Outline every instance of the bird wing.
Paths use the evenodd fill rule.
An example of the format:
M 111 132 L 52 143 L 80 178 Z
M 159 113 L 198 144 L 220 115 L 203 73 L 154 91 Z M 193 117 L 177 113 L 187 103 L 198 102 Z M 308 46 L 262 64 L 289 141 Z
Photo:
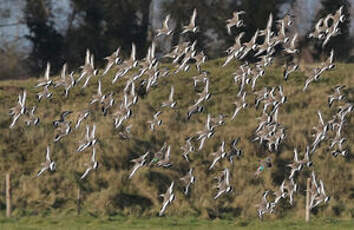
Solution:
M 100 96 L 102 96 L 101 82 L 100 78 L 98 81 L 98 88 L 97 92 L 98 90 L 97 94 Z
M 317 190 L 318 186 L 316 180 L 315 174 L 313 170 L 312 175 L 312 182 L 315 186 Z
M 135 62 L 136 58 L 136 47 L 135 43 L 132 43 L 131 59 L 132 60 L 134 60 Z
M 90 137 L 90 129 L 89 125 L 86 125 L 86 139 L 88 140 Z
M 50 148 L 51 147 L 47 146 L 46 151 L 46 160 L 49 162 L 51 162 L 50 155 Z
M 115 57 L 118 57 L 120 52 L 120 47 L 118 47 L 114 54 Z
M 49 80 L 50 70 L 50 64 L 48 61 L 45 73 L 45 76 L 44 76 L 46 80 Z
M 220 150 L 221 150 L 221 154 L 222 153 L 226 152 L 224 150 L 225 142 L 223 140 L 222 143 Z
M 200 146 L 199 146 L 198 150 L 201 150 L 202 149 L 206 139 L 206 137 L 203 137 L 200 142 Z
M 229 185 L 230 183 L 229 178 L 230 180 L 230 173 L 228 168 L 225 168 L 224 172 L 225 174 L 225 181 L 226 185 Z
M 325 124 L 323 120 L 322 115 L 320 111 L 321 110 L 318 110 L 318 114 L 320 121 L 320 122 L 324 127 Z
M 221 156 L 216 156 L 218 157 L 215 157 L 212 163 L 209 168 L 209 170 L 213 169 L 213 168 L 218 161 L 219 161 L 220 157 Z
M 21 93 L 19 93 L 18 98 L 18 103 L 21 107 L 22 105 L 22 98 Z
M 310 160 L 309 156 L 310 148 L 308 145 L 306 148 L 305 156 L 305 160 L 309 161 Z
M 95 55 L 91 54 L 90 61 L 90 65 L 92 68 L 93 70 L 94 68 L 94 56 Z
M 193 24 L 193 28 L 195 25 L 195 20 L 197 15 L 197 11 L 196 8 L 194 8 L 190 23 L 192 26 Z
M 285 184 L 285 180 L 284 179 L 280 187 L 281 192 L 284 193 Z
M 39 176 L 49 168 L 45 167 L 43 168 L 37 173 L 37 178 Z
M 94 139 L 95 137 L 96 124 L 93 124 L 92 130 L 91 133 L 91 138 Z
M 141 166 L 140 164 L 135 164 L 132 171 L 129 176 L 128 178 L 131 179 L 132 177 Z
M 163 206 L 159 213 L 159 216 L 162 216 L 165 211 L 167 206 L 169 203 L 168 199 L 167 201 L 164 201 Z
M 171 145 L 169 145 L 166 152 L 165 157 L 165 159 L 169 160 L 170 158 L 170 148 L 171 150 L 170 146 Z
M 84 179 L 88 174 L 91 170 L 92 168 L 93 167 L 88 167 L 84 173 L 80 178 L 80 180 Z
M 273 23 L 273 17 L 272 13 L 270 13 L 269 18 L 268 20 L 266 29 L 269 31 L 270 31 Z
M 294 150 L 294 161 L 297 162 L 298 162 L 298 153 L 296 147 Z
M 170 15 L 167 15 L 163 23 L 163 28 L 168 29 L 168 22 L 170 18 Z
M 334 54 L 334 50 L 332 49 L 330 53 L 329 62 L 332 63 L 333 63 Z
M 104 75 L 110 70 L 114 63 L 115 62 L 108 62 L 106 67 L 102 75 Z
M 256 44 L 256 41 L 258 37 L 259 31 L 258 29 L 257 29 L 254 35 L 251 39 L 251 43 L 254 44 Z
M 21 99 L 22 99 L 20 104 L 21 104 L 22 107 L 26 106 L 25 105 L 26 97 L 27 93 L 25 89 L 23 92 L 23 95 Z
M 85 65 L 89 65 L 90 63 L 90 53 L 89 49 L 86 50 Z
M 62 70 L 60 76 L 61 79 L 65 80 L 66 76 L 67 64 L 65 63 L 62 68 Z
M 172 103 L 173 100 L 174 92 L 174 86 L 171 86 L 171 91 L 170 92 L 169 99 Z
M 155 118 L 153 119 L 158 119 L 158 117 L 161 113 L 161 111 L 156 112 L 153 116 Z
M 215 199 L 216 199 L 224 193 L 224 190 L 220 190 L 214 198 Z
M 172 194 L 173 193 L 174 181 L 172 181 L 170 186 L 168 190 L 169 194 Z
M 323 182 L 321 179 L 320 181 L 321 193 L 326 196 L 326 195 Z
M 96 162 L 96 148 L 94 147 L 92 151 L 92 155 L 91 160 L 92 162 Z
M 155 58 L 156 44 L 154 40 L 151 45 L 151 49 L 150 56 L 151 60 Z
M 297 40 L 298 34 L 299 33 L 295 33 L 295 34 L 292 40 L 291 41 L 290 46 L 294 48 L 295 48 L 296 38 Z
M 207 117 L 206 126 L 205 125 L 206 129 L 210 130 L 211 128 L 211 123 L 210 125 L 211 120 L 211 116 L 209 113 Z

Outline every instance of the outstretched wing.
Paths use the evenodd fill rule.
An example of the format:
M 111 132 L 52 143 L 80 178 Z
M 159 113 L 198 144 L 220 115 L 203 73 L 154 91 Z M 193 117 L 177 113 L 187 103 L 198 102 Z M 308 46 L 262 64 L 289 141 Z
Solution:
M 95 136 L 96 124 L 93 124 L 92 130 L 91 133 L 91 138 L 95 138 Z
M 170 186 L 168 190 L 169 194 L 172 194 L 173 193 L 174 181 L 172 181 Z
M 190 23 L 191 25 L 195 26 L 195 22 L 197 14 L 197 12 L 196 8 L 194 8 Z
M 92 155 L 91 160 L 92 162 L 96 162 L 96 148 L 94 147 L 92 151 Z
M 86 50 L 85 65 L 89 65 L 90 63 L 90 53 L 89 49 Z
M 135 164 L 132 171 L 129 176 L 128 179 L 131 179 L 136 172 L 141 166 L 140 164 Z
M 167 15 L 163 23 L 163 28 L 169 29 L 168 28 L 168 22 L 170 18 L 170 15 Z
M 101 85 L 101 81 L 99 78 L 98 83 L 98 95 L 100 95 L 101 97 L 102 93 Z
M 135 43 L 132 43 L 131 59 L 132 60 L 134 60 L 135 62 L 136 58 L 136 47 Z
M 322 115 L 320 111 L 321 110 L 318 110 L 318 114 L 320 121 L 320 122 L 324 127 L 325 124 L 323 120 Z
M 65 80 L 67 67 L 67 64 L 65 63 L 62 68 L 61 74 L 60 77 L 61 79 Z
M 225 181 L 226 185 L 229 185 L 230 183 L 229 178 L 230 180 L 230 173 L 228 168 L 225 168 L 224 172 L 225 176 Z
M 51 147 L 47 146 L 46 153 L 46 160 L 49 162 L 51 162 L 50 155 L 50 148 Z
M 170 92 L 169 99 L 172 103 L 173 100 L 174 92 L 174 86 L 171 86 L 171 91 Z
M 93 168 L 90 167 L 88 168 L 87 168 L 83 175 L 80 177 L 80 180 L 84 179 L 88 174 L 91 170 Z
M 332 49 L 330 53 L 329 60 L 330 63 L 333 63 L 334 55 L 334 50 Z
M 50 70 L 50 64 L 48 61 L 45 73 L 45 76 L 44 76 L 46 80 L 49 80 Z
M 298 153 L 296 147 L 294 150 L 294 161 L 297 162 L 298 162 Z
M 211 120 L 211 116 L 209 113 L 207 117 L 206 126 L 205 125 L 206 129 L 210 130 L 211 128 L 211 123 L 210 125 Z
M 36 176 L 38 177 L 39 176 L 48 169 L 46 168 L 48 167 L 45 167 L 43 168 L 38 172 Z

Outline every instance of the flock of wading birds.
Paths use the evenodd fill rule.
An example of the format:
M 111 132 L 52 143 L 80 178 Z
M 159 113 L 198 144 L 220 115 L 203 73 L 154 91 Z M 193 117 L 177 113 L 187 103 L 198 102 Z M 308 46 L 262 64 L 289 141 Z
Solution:
M 129 139 L 132 126 L 123 124 L 132 116 L 132 107 L 137 104 L 139 95 L 136 90 L 136 84 L 147 93 L 157 87 L 160 79 L 182 71 L 188 71 L 191 65 L 195 65 L 199 74 L 191 79 L 197 95 L 187 112 L 187 119 L 191 119 L 194 114 L 201 113 L 211 97 L 209 89 L 209 72 L 201 70 L 207 56 L 195 49 L 196 42 L 182 41 L 162 57 L 173 59 L 172 63 L 177 66 L 173 74 L 166 68 L 159 67 L 159 62 L 155 55 L 155 41 L 149 48 L 145 58 L 138 61 L 136 57 L 136 48 L 133 43 L 130 58 L 123 60 L 120 56 L 120 48 L 106 58 L 107 64 L 101 75 L 94 65 L 94 56 L 87 50 L 84 64 L 81 68 L 79 76 L 76 80 L 73 72 L 67 75 L 67 64 L 64 65 L 59 78 L 54 80 L 50 79 L 50 64 L 48 63 L 44 78 L 40 79 L 36 87 L 41 90 L 37 95 L 38 101 L 52 97 L 51 88 L 63 87 L 65 97 L 69 96 L 70 89 L 77 86 L 80 81 L 85 80 L 81 88 L 86 88 L 92 78 L 98 77 L 98 92 L 90 97 L 89 104 L 99 104 L 103 115 L 112 117 L 114 127 L 119 130 L 119 134 L 122 139 Z M 240 111 L 248 107 L 246 100 L 247 94 L 246 87 L 250 86 L 255 97 L 256 108 L 263 104 L 262 114 L 258 119 L 259 123 L 254 133 L 254 141 L 266 146 L 271 151 L 276 151 L 286 136 L 284 127 L 277 120 L 279 109 L 287 100 L 281 85 L 274 87 L 268 87 L 255 91 L 256 81 L 263 76 L 267 67 L 271 65 L 277 50 L 290 59 L 299 53 L 296 47 L 297 34 L 291 34 L 292 16 L 288 15 L 274 22 L 270 13 L 266 28 L 257 30 L 249 41 L 241 42 L 245 32 L 238 33 L 233 45 L 226 50 L 227 55 L 224 67 L 233 60 L 244 61 L 233 75 L 234 82 L 239 88 L 236 99 L 233 103 L 235 109 L 230 119 L 235 119 Z M 336 86 L 333 94 L 328 96 L 328 104 L 331 108 L 334 103 L 338 103 L 336 113 L 331 120 L 325 121 L 318 110 L 319 124 L 313 128 L 314 141 L 304 151 L 303 157 L 299 158 L 299 152 L 294 148 L 294 160 L 287 165 L 290 169 L 290 176 L 284 180 L 277 191 L 265 191 L 260 202 L 257 206 L 257 213 L 261 220 L 264 214 L 273 213 L 280 200 L 289 198 L 289 203 L 293 205 L 294 195 L 298 188 L 294 177 L 305 167 L 312 167 L 311 156 L 323 140 L 330 140 L 329 147 L 334 157 L 338 155 L 346 156 L 349 151 L 342 146 L 346 139 L 341 134 L 347 115 L 353 112 L 353 105 L 347 102 L 342 92 L 344 85 Z M 221 114 L 214 117 L 208 114 L 205 123 L 205 127 L 194 135 L 185 139 L 185 145 L 180 147 L 185 161 L 190 162 L 189 154 L 202 150 L 206 140 L 212 138 L 217 128 L 224 125 L 225 116 Z M 309 37 L 320 40 L 324 48 L 329 40 L 340 33 L 339 25 L 345 21 L 341 6 L 336 12 L 320 19 Z M 170 160 L 171 146 L 165 143 L 160 150 L 153 153 L 147 152 L 130 162 L 134 163 L 128 179 L 133 177 L 141 167 L 169 167 L 173 164 Z M 72 133 L 72 125 L 76 130 L 90 114 L 90 110 L 78 111 L 75 125 L 66 119 L 73 111 L 63 111 L 59 119 L 52 122 L 55 132 L 54 143 L 60 142 L 62 138 Z M 12 117 L 10 128 L 13 128 L 20 118 L 28 125 L 38 125 L 40 120 L 35 114 L 36 106 L 26 108 L 26 90 L 18 98 L 18 104 L 9 110 Z M 86 133 L 77 148 L 78 153 L 90 148 L 92 152 L 86 171 L 82 174 L 81 179 L 86 178 L 91 171 L 97 170 L 96 148 L 97 138 L 95 134 L 96 124 L 86 124 Z M 242 151 L 237 146 L 240 139 L 236 138 L 229 144 L 229 149 L 225 150 L 224 140 L 216 152 L 211 153 L 213 159 L 208 170 L 213 170 L 214 166 L 225 158 L 233 164 L 233 159 L 241 157 Z M 115 72 L 112 83 L 126 80 L 123 99 L 115 103 L 114 93 L 102 94 L 101 80 L 112 68 Z M 317 179 L 313 170 L 310 191 L 310 209 L 329 201 L 323 181 Z M 309 88 L 311 82 L 320 80 L 321 74 L 334 68 L 333 58 L 334 54 L 332 49 L 328 58 L 310 73 L 304 85 L 303 91 Z M 233 190 L 230 184 L 230 170 L 226 168 L 216 178 L 216 192 L 214 200 Z M 233 12 L 232 18 L 227 20 L 226 29 L 230 35 L 233 27 L 241 29 L 244 25 L 242 18 L 244 11 Z M 175 200 L 173 180 L 166 192 L 160 195 L 164 199 L 159 215 L 163 215 L 167 207 Z M 186 175 L 179 179 L 184 186 L 184 194 L 187 195 L 196 180 L 193 174 L 193 168 L 190 168 Z M 50 146 L 46 150 L 46 159 L 36 176 L 42 175 L 47 170 L 54 171 L 56 166 L 50 154 Z M 183 27 L 182 33 L 198 33 L 199 29 L 196 24 L 197 12 L 195 8 L 189 24 Z M 160 105 L 162 109 L 176 109 L 177 102 L 174 98 L 174 86 L 171 85 L 169 98 Z M 162 28 L 157 30 L 155 38 L 161 36 L 169 36 L 174 32 L 169 26 L 169 14 L 163 22 Z M 287 61 L 284 67 L 283 77 L 286 81 L 290 74 L 298 69 L 298 65 L 293 61 Z M 163 112 L 157 111 L 147 123 L 152 131 L 164 122 L 158 116 Z M 267 168 L 272 166 L 271 156 L 261 160 L 255 173 L 257 177 Z M 251 65 L 243 60 L 251 55 L 259 60 Z M 261 38 L 262 44 L 256 42 Z M 276 28 L 273 32 L 274 23 Z

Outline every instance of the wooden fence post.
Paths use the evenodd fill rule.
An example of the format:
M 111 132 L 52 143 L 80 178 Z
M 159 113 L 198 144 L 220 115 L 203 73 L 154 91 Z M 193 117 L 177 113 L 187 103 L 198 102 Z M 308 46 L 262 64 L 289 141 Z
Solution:
M 309 222 L 310 218 L 310 193 L 311 179 L 309 178 L 307 178 L 307 183 L 306 198 L 306 208 L 305 213 L 306 211 L 305 217 L 305 221 L 308 222 Z
M 11 186 L 10 175 L 8 172 L 6 175 L 6 216 L 9 217 L 11 216 Z
M 80 205 L 81 206 L 80 202 L 81 204 L 81 195 L 80 186 L 78 186 L 77 195 L 77 215 L 80 215 L 80 207 L 81 209 Z

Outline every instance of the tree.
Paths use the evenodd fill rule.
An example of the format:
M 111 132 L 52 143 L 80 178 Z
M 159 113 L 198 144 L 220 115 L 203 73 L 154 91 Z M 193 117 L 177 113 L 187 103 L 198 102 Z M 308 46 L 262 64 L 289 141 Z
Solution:
M 170 14 L 173 21 L 175 22 L 176 26 L 173 36 L 172 43 L 175 44 L 182 38 L 189 41 L 192 40 L 197 40 L 197 47 L 207 51 L 209 57 L 212 56 L 220 56 L 221 50 L 225 50 L 226 45 L 228 38 L 230 44 L 233 40 L 232 36 L 228 36 L 225 26 L 225 20 L 232 15 L 231 3 L 236 1 L 222 1 L 218 0 L 208 1 L 200 1 L 178 0 L 169 0 L 164 5 L 164 15 Z M 188 24 L 194 8 L 197 8 L 197 16 L 196 23 L 199 28 L 199 32 L 196 34 L 188 34 L 181 36 L 182 26 Z M 210 44 L 214 41 L 217 40 L 219 44 L 222 43 L 221 47 Z
M 104 62 L 103 58 L 111 53 L 119 47 L 122 47 L 122 53 L 126 55 L 130 54 L 131 43 L 134 42 L 137 47 L 137 55 L 142 56 L 147 46 L 146 40 L 147 36 L 147 32 L 150 0 L 71 0 L 73 11 L 70 21 L 77 21 L 76 24 L 71 22 L 65 40 L 65 46 L 64 55 L 72 67 L 77 67 L 83 63 L 86 48 L 90 49 L 95 56 L 95 63 L 100 67 Z
M 29 59 L 31 63 L 31 70 L 37 73 L 43 70 L 45 65 L 49 61 L 52 65 L 52 69 L 55 71 L 59 70 L 61 64 L 63 64 L 59 62 L 62 60 L 63 38 L 54 28 L 54 23 L 52 19 L 51 9 L 51 5 L 49 0 L 26 0 L 26 5 L 24 9 L 24 19 L 30 32 L 26 37 L 27 39 L 31 41 L 33 46 L 30 54 Z
M 244 19 L 246 26 L 245 31 L 246 29 L 246 37 L 251 38 L 257 29 L 265 29 L 270 13 L 272 13 L 273 17 L 273 23 L 279 15 L 280 10 L 280 6 L 289 1 L 287 0 L 268 0 L 261 3 L 257 0 L 242 0 L 240 5 L 239 10 L 244 10 L 246 13 Z
M 244 21 L 246 26 L 235 31 L 236 33 L 242 31 L 246 32 L 244 40 L 246 40 L 252 37 L 257 28 L 265 28 L 269 14 L 273 13 L 274 18 L 278 15 L 280 6 L 291 0 L 269 0 L 260 2 L 259 0 L 241 0 L 223 1 L 219 0 L 201 1 L 177 0 L 172 0 L 165 3 L 165 8 L 166 14 L 170 14 L 175 21 L 177 26 L 175 30 L 173 42 L 175 43 L 180 39 L 180 35 L 182 25 L 187 24 L 194 8 L 197 8 L 198 15 L 197 18 L 197 22 L 201 32 L 195 38 L 198 42 L 199 48 L 207 49 L 211 49 L 214 47 L 208 47 L 211 37 L 215 36 L 218 41 L 223 41 L 223 46 L 217 48 L 217 52 L 214 56 L 224 55 L 223 51 L 234 42 L 234 36 L 228 35 L 225 27 L 227 19 L 232 17 L 232 12 L 243 10 L 247 13 L 241 16 Z

